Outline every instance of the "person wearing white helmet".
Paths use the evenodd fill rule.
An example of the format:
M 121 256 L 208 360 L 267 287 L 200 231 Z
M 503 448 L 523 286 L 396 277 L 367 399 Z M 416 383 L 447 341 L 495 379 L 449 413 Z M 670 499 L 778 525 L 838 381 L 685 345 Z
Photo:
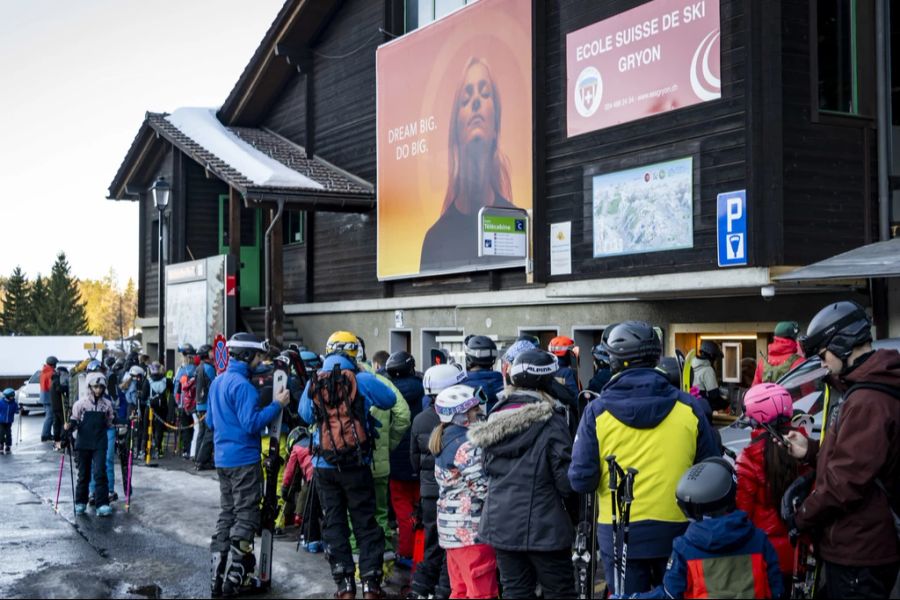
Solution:
M 446 388 L 465 382 L 467 375 L 457 364 L 441 364 L 430 367 L 424 374 L 423 383 L 427 405 L 414 419 L 411 428 L 410 456 L 413 468 L 419 472 L 421 518 L 425 533 L 425 547 L 423 560 L 416 566 L 411 585 L 412 593 L 424 598 L 433 595 L 437 597 L 450 597 L 450 582 L 447 570 L 445 551 L 439 546 L 436 520 L 439 489 L 435 479 L 434 458 L 428 447 L 431 433 L 440 424 L 440 420 L 434 408 L 434 402 L 437 395 Z
M 112 403 L 107 393 L 107 379 L 100 371 L 87 374 L 81 397 L 73 406 L 69 421 L 63 428 L 68 432 L 77 428 L 78 434 L 74 449 L 77 453 L 79 469 L 75 495 L 75 515 L 85 514 L 89 491 L 89 482 L 92 475 L 95 482 L 95 500 L 98 516 L 109 516 L 112 512 L 109 506 L 109 491 L 106 467 L 106 454 L 108 442 L 107 431 L 113 424 L 115 415 Z
M 487 396 L 482 390 L 462 384 L 448 387 L 439 393 L 435 401 L 435 408 L 441 424 L 434 430 L 429 441 L 429 448 L 435 459 L 435 476 L 439 489 L 439 498 L 437 502 L 437 525 L 439 542 L 446 552 L 452 598 L 494 598 L 498 596 L 497 565 L 494 549 L 483 541 L 479 533 L 482 513 L 488 490 L 488 481 L 485 473 L 483 451 L 466 438 L 470 427 L 483 419 Z

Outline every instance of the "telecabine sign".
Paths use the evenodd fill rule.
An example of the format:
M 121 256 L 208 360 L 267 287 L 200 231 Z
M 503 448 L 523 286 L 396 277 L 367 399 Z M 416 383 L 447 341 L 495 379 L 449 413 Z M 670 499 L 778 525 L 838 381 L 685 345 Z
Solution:
M 721 98 L 720 61 L 720 0 L 655 0 L 567 35 L 567 133 L 569 137 L 703 102 Z

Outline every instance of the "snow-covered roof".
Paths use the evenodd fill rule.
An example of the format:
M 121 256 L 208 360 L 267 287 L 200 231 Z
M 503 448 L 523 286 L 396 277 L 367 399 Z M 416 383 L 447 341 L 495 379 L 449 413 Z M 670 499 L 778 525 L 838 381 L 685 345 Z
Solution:
M 324 190 L 323 185 L 264 154 L 240 138 L 233 132 L 224 126 L 216 117 L 216 109 L 187 107 L 178 109 L 163 118 L 200 146 L 230 166 L 258 187 L 275 188 L 288 188 L 293 187 L 317 190 Z

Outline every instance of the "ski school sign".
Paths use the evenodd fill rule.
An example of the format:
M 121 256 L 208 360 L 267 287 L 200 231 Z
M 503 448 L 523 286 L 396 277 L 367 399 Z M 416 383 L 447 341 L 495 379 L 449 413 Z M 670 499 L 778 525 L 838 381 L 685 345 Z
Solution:
M 567 133 L 569 137 L 708 101 L 721 98 L 720 49 L 720 0 L 654 0 L 628 11 L 568 34 L 566 39 L 567 73 Z

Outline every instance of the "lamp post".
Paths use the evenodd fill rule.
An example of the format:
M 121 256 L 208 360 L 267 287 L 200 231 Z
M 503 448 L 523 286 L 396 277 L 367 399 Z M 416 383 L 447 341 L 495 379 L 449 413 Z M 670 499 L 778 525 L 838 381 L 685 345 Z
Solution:
M 164 177 L 159 177 L 153 184 L 151 188 L 154 204 L 159 213 L 158 228 L 158 313 L 159 317 L 158 332 L 158 359 L 165 367 L 166 363 L 165 354 L 165 330 L 164 291 L 165 266 L 164 255 L 164 241 L 165 211 L 168 205 L 171 187 Z

